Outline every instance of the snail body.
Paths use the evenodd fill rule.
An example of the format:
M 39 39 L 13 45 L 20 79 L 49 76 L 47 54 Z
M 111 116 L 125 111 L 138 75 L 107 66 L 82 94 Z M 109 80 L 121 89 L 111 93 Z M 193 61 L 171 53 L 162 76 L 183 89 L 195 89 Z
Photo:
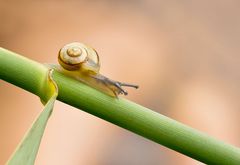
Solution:
M 66 75 L 78 80 L 90 86 L 107 94 L 111 96 L 116 97 L 120 94 L 128 95 L 127 94 L 127 92 L 121 87 L 124 86 L 138 88 L 138 86 L 136 85 L 129 84 L 116 81 L 110 79 L 104 76 L 99 73 L 100 67 L 100 62 L 99 57 L 96 51 L 92 48 L 84 44 L 76 42 L 75 42 L 68 44 L 61 48 L 58 54 L 58 61 L 61 67 L 57 69 L 59 71 Z

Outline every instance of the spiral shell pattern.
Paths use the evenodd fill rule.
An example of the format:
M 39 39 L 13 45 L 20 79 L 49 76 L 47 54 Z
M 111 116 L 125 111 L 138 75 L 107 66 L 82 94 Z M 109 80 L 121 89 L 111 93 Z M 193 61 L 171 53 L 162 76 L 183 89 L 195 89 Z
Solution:
M 85 62 L 87 59 L 88 53 L 85 47 L 86 46 L 82 44 L 77 42 L 74 42 L 66 45 L 61 49 L 60 49 L 58 57 L 59 62 L 62 67 L 68 70 L 78 70 L 80 68 L 81 64 Z

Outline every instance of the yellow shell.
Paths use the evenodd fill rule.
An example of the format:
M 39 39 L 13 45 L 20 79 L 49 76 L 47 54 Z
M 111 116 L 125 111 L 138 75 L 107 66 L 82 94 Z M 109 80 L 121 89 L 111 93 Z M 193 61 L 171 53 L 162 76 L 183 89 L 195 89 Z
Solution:
M 58 54 L 58 60 L 61 66 L 65 69 L 71 71 L 81 70 L 83 72 L 87 72 L 98 73 L 100 68 L 100 63 L 98 55 L 96 51 L 92 48 L 81 43 L 75 42 L 68 44 L 61 48 Z

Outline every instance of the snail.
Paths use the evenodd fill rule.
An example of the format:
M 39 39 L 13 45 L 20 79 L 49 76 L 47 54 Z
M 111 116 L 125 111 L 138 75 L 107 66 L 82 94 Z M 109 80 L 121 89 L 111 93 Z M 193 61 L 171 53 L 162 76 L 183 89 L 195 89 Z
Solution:
M 100 62 L 99 57 L 96 51 L 92 48 L 84 44 L 76 42 L 71 43 L 65 45 L 65 46 L 61 48 L 58 54 L 58 61 L 61 67 L 57 70 L 64 74 L 80 81 L 100 91 L 113 97 L 118 97 L 119 94 L 123 94 L 126 95 L 129 93 L 122 88 L 123 86 L 136 88 L 137 90 L 138 86 L 136 85 L 130 84 L 112 80 L 99 73 L 100 67 Z

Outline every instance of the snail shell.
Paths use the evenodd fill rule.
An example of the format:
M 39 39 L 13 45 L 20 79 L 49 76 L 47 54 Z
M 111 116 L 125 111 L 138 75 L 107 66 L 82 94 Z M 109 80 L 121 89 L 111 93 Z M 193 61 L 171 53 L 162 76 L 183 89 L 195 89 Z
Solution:
M 99 57 L 96 51 L 92 48 L 85 45 L 81 43 L 75 42 L 68 44 L 61 48 L 58 54 L 58 60 L 61 66 L 65 69 L 70 71 L 74 71 L 81 70 L 81 72 L 90 72 L 94 74 L 95 74 L 99 73 L 100 65 Z

